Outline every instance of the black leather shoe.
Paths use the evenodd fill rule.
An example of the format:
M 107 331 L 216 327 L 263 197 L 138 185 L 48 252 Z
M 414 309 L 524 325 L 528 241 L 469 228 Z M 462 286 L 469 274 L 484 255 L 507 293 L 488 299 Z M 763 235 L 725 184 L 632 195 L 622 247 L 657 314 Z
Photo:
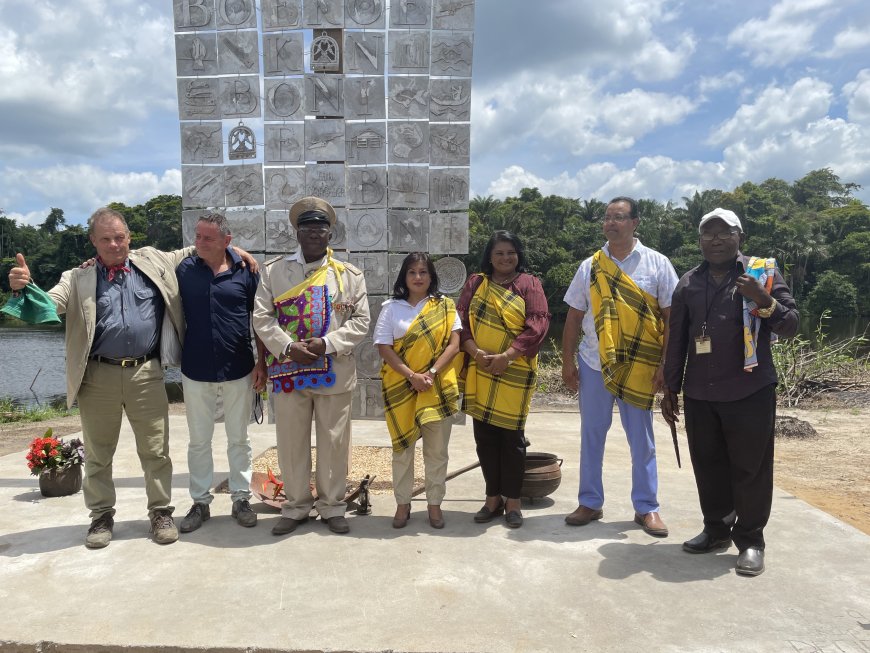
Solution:
M 756 576 L 761 574 L 764 570 L 764 550 L 758 547 L 749 547 L 739 554 L 735 569 L 737 574 L 748 576 Z
M 330 531 L 337 534 L 346 534 L 350 530 L 348 522 L 344 516 L 335 516 L 326 519 L 327 525 Z
M 523 523 L 523 518 L 522 514 L 518 511 L 511 511 L 506 514 L 505 519 L 507 526 L 511 528 L 520 528 Z
M 299 520 L 290 518 L 281 517 L 276 524 L 272 527 L 271 532 L 273 535 L 278 536 L 285 535 L 293 532 L 300 524 L 305 523 L 308 519 L 307 517 Z
M 715 538 L 705 531 L 702 531 L 699 535 L 689 540 L 684 542 L 682 546 L 683 550 L 689 553 L 698 554 L 706 553 L 720 549 L 726 549 L 730 546 L 731 542 L 730 538 Z
M 474 522 L 479 523 L 489 523 L 493 518 L 504 514 L 504 502 L 494 510 L 490 510 L 485 504 L 474 516 Z

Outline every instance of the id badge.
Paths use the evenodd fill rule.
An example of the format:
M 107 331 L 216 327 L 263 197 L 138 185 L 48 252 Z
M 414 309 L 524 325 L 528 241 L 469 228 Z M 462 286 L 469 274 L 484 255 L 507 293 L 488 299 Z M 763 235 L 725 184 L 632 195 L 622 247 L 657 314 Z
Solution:
M 700 355 L 705 354 L 712 354 L 712 346 L 711 337 L 704 335 L 695 338 L 696 354 Z

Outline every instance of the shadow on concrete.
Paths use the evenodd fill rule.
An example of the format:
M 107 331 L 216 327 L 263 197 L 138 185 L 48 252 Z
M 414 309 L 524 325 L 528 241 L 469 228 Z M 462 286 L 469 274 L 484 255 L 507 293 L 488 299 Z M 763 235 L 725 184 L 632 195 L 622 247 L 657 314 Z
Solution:
M 670 583 L 709 581 L 733 572 L 737 557 L 737 549 L 732 547 L 729 552 L 702 554 L 689 554 L 682 551 L 680 542 L 666 543 L 662 541 L 652 541 L 648 544 L 628 543 L 605 543 L 597 549 L 603 558 L 599 565 L 599 576 L 614 580 L 624 580 L 636 574 L 647 574 L 659 581 Z

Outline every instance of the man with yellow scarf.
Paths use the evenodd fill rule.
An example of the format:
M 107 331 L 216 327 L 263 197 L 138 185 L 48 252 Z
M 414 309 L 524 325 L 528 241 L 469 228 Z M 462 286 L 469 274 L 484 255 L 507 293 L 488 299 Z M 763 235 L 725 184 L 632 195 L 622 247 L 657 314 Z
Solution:
M 347 468 L 350 442 L 352 392 L 356 384 L 356 371 L 353 351 L 367 335 L 370 320 L 366 286 L 362 272 L 352 265 L 336 260 L 328 246 L 331 229 L 337 218 L 330 203 L 316 197 L 305 197 L 290 208 L 289 220 L 297 233 L 299 249 L 296 253 L 267 261 L 262 271 L 253 314 L 254 328 L 268 350 L 267 360 L 269 383 L 274 399 L 278 456 L 286 498 L 282 508 L 282 516 L 272 529 L 273 535 L 286 535 L 307 520 L 313 506 L 333 533 L 348 533 L 349 527 L 344 515 Z M 310 436 L 312 416 L 315 422 L 317 452 L 316 503 L 310 489 L 311 460 Z
M 673 266 L 665 256 L 643 245 L 635 236 L 639 218 L 636 200 L 618 196 L 607 205 L 602 227 L 608 243 L 581 264 L 564 298 L 569 307 L 562 339 L 563 379 L 568 388 L 579 391 L 581 423 L 581 450 L 579 507 L 564 519 L 568 525 L 581 526 L 602 518 L 604 498 L 602 470 L 606 436 L 612 422 L 614 400 L 617 404 L 630 449 L 632 462 L 632 485 L 631 498 L 635 513 L 634 520 L 648 535 L 667 537 L 668 530 L 659 515 L 652 409 L 654 395 L 663 385 L 663 360 L 666 347 L 671 298 L 677 279 Z M 578 348 L 581 326 L 584 338 Z

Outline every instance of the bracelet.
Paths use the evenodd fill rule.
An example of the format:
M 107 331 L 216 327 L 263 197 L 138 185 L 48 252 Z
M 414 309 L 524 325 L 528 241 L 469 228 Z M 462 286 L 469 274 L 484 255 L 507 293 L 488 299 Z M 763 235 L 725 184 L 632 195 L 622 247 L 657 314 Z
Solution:
M 757 308 L 757 315 L 762 318 L 770 318 L 777 306 L 777 302 L 775 298 L 774 298 L 770 306 L 765 308 Z

